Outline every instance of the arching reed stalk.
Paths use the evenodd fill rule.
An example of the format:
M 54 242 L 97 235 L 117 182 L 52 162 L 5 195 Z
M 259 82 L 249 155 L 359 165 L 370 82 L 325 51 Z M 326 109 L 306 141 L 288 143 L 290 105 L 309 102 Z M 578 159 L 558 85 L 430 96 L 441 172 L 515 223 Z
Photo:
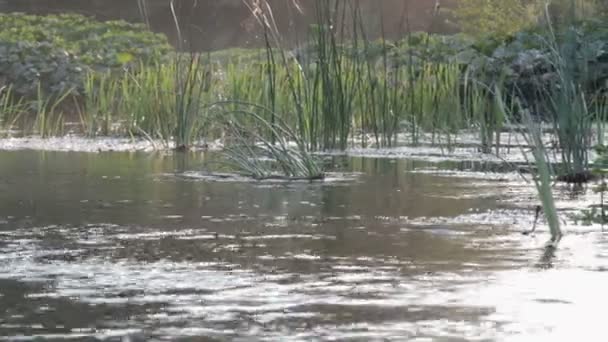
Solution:
M 225 111 L 220 111 L 220 115 L 227 126 L 233 141 L 226 146 L 223 153 L 232 166 L 244 174 L 259 180 L 273 178 L 296 179 L 304 179 L 308 180 L 323 179 L 324 175 L 321 164 L 317 157 L 309 152 L 306 144 L 291 127 L 275 116 L 275 123 L 271 122 L 258 113 L 267 110 L 260 106 L 243 103 L 223 104 L 219 104 L 215 106 L 229 106 L 233 108 L 235 104 L 240 109 Z M 262 132 L 270 132 L 271 139 L 266 138 Z M 243 118 L 247 121 L 246 125 L 242 123 Z

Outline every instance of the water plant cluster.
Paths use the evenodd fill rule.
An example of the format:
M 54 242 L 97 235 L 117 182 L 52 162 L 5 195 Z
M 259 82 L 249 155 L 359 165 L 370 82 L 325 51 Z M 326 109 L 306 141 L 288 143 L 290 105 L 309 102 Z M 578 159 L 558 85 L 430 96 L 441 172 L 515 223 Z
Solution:
M 478 132 L 480 151 L 488 153 L 501 150 L 500 133 L 506 124 L 525 124 L 527 116 L 534 122 L 543 121 L 553 127 L 566 174 L 579 174 L 587 169 L 589 148 L 595 143 L 604 144 L 604 121 L 608 112 L 605 82 L 608 78 L 608 25 L 601 21 L 579 21 L 561 26 L 545 25 L 505 36 L 474 38 L 461 34 L 448 36 L 404 31 L 400 40 L 369 39 L 361 10 L 347 1 L 315 1 L 315 24 L 311 26 L 307 37 L 294 47 L 284 45 L 269 8 L 252 8 L 252 13 L 264 31 L 265 49 L 242 51 L 242 59 L 234 55 L 236 50 L 206 54 L 177 52 L 171 49 L 163 36 L 147 31 L 144 26 L 119 22 L 98 22 L 78 15 L 38 16 L 5 13 L 0 19 L 0 73 L 4 85 L 0 90 L 0 117 L 5 128 L 22 128 L 27 132 L 48 136 L 66 133 L 65 121 L 77 122 L 76 131 L 89 136 L 138 136 L 181 149 L 188 149 L 201 141 L 220 137 L 243 145 L 243 132 L 249 129 L 248 137 L 260 146 L 275 146 L 287 137 L 308 152 L 357 146 L 393 146 L 399 143 L 421 144 L 429 143 L 452 149 L 463 129 Z M 257 115 L 232 115 L 251 111 Z M 596 139 L 590 139 L 595 128 Z

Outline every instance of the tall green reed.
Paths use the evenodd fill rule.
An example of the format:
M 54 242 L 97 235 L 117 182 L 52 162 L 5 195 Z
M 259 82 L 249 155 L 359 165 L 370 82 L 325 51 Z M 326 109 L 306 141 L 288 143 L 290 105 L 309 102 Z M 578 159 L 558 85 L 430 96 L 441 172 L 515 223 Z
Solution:
M 202 130 L 205 118 L 204 107 L 210 99 L 208 95 L 212 85 L 212 77 L 213 71 L 211 67 L 201 60 L 200 54 L 191 53 L 187 59 L 183 60 L 177 59 L 175 73 L 175 110 L 177 117 L 177 121 L 173 133 L 176 148 L 184 150 L 189 148 L 196 138 L 199 137 Z
M 45 138 L 62 134 L 65 125 L 64 114 L 60 107 L 68 97 L 72 95 L 73 89 L 69 89 L 58 95 L 53 96 L 45 95 L 39 82 L 37 88 L 37 97 L 33 104 L 34 104 L 35 108 L 34 110 L 35 116 L 33 127 L 34 132 Z
M 126 134 L 132 136 L 143 136 L 149 139 L 163 141 L 166 146 L 172 145 L 178 149 L 187 149 L 203 136 L 206 117 L 206 107 L 216 96 L 213 82 L 213 68 L 197 54 L 177 55 L 172 63 L 149 65 L 141 65 L 132 71 L 117 75 L 92 73 L 88 76 L 85 83 L 85 111 L 82 119 L 85 130 L 91 135 Z
M 16 124 L 23 115 L 26 109 L 25 102 L 21 99 L 17 99 L 13 91 L 11 86 L 4 86 L 0 88 L 0 127 L 9 130 Z
M 606 123 L 608 120 L 608 97 L 602 93 L 598 93 L 591 102 L 590 110 L 594 121 L 596 126 L 596 144 L 600 146 L 605 146 Z
M 565 27 L 563 41 L 559 41 L 549 18 L 549 33 L 546 42 L 549 52 L 549 61 L 555 71 L 556 77 L 546 88 L 540 89 L 538 99 L 539 107 L 550 114 L 554 130 L 554 134 L 558 140 L 562 164 L 561 173 L 571 175 L 580 174 L 588 170 L 588 153 L 591 146 L 591 140 L 592 116 L 588 108 L 586 96 L 582 86 L 585 82 L 586 76 L 586 65 L 581 63 L 578 53 L 586 48 L 577 42 L 577 34 L 573 26 Z
M 313 8 L 316 20 L 310 31 L 307 42 L 296 49 L 295 58 L 291 58 L 281 46 L 282 39 L 276 27 L 270 6 L 265 1 L 250 3 L 252 12 L 264 28 L 267 56 L 262 66 L 264 76 L 259 87 L 252 86 L 251 76 L 237 75 L 238 80 L 234 80 L 231 99 L 258 103 L 270 108 L 284 120 L 293 123 L 300 136 L 306 138 L 308 149 L 345 149 L 350 141 L 354 145 L 360 135 L 360 144 L 366 146 L 368 136 L 372 138 L 376 146 L 393 146 L 402 123 L 408 120 L 412 143 L 417 144 L 422 134 L 430 131 L 433 143 L 446 144 L 451 147 L 459 130 L 467 126 L 471 120 L 483 120 L 485 131 L 482 137 L 490 139 L 484 145 L 492 145 L 492 133 L 498 130 L 501 124 L 496 112 L 491 112 L 492 97 L 477 89 L 473 92 L 463 91 L 463 75 L 461 66 L 410 58 L 408 63 L 399 63 L 398 50 L 382 34 L 380 42 L 372 43 L 368 37 L 358 2 L 315 0 Z M 469 95 L 479 102 L 467 107 Z
M 85 77 L 84 86 L 84 109 L 81 119 L 85 133 L 90 136 L 95 136 L 99 134 L 107 136 L 111 134 L 112 126 L 117 119 L 117 109 L 120 105 L 119 88 L 120 83 L 110 73 L 95 73 L 91 72 Z
M 539 199 L 542 205 L 542 209 L 548 223 L 551 236 L 549 243 L 550 246 L 556 246 L 563 236 L 552 189 L 552 180 L 554 173 L 546 147 L 542 137 L 542 127 L 532 116 L 529 111 L 524 110 L 522 119 L 526 129 L 522 131 L 522 136 L 525 141 L 527 146 L 531 147 L 533 160 L 529 161 L 526 152 L 522 149 L 522 153 L 530 165 L 534 165 L 536 171 L 532 178 Z M 500 88 L 496 87 L 494 93 L 498 110 L 500 110 L 505 118 L 513 117 L 512 107 L 506 107 L 504 97 Z M 516 95 L 512 101 L 519 102 Z

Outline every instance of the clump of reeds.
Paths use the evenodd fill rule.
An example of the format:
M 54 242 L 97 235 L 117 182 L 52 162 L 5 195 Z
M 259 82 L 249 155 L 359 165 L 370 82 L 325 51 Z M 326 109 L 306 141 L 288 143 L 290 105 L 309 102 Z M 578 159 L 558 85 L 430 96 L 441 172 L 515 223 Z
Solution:
M 115 121 L 120 119 L 118 116 L 118 107 L 120 103 L 119 83 L 110 73 L 90 73 L 85 76 L 84 87 L 85 101 L 84 106 L 85 110 L 81 115 L 81 120 L 85 134 L 92 137 L 98 135 L 109 136 L 112 132 L 112 126 Z
M 83 126 L 89 135 L 97 135 L 124 134 L 161 140 L 168 146 L 172 143 L 176 149 L 184 150 L 189 148 L 197 139 L 202 138 L 206 116 L 206 107 L 214 98 L 212 83 L 213 73 L 212 68 L 197 53 L 188 55 L 177 55 L 172 63 L 142 66 L 134 70 L 120 75 L 92 73 L 88 76 L 85 83 L 85 111 L 82 117 Z
M 26 108 L 24 101 L 22 99 L 16 100 L 12 90 L 12 86 L 2 86 L 0 89 L 0 127 L 5 129 L 10 130 L 21 117 L 23 114 Z
M 228 137 L 225 144 L 223 153 L 231 166 L 243 174 L 259 180 L 277 178 L 289 180 L 315 180 L 325 178 L 321 163 L 318 158 L 307 150 L 307 145 L 292 128 L 277 117 L 274 123 L 255 112 L 265 111 L 263 107 L 241 103 L 238 110 L 231 109 L 227 112 L 219 112 L 226 125 Z
M 34 131 L 44 138 L 51 136 L 59 135 L 63 133 L 64 126 L 64 114 L 60 107 L 64 102 L 67 99 L 72 95 L 73 89 L 69 89 L 56 96 L 49 96 L 44 94 L 39 82 L 37 90 L 37 99 L 33 102 L 35 117 L 33 128 Z
M 582 86 L 585 81 L 585 71 L 586 67 L 579 62 L 579 53 L 576 48 L 585 48 L 585 46 L 578 46 L 576 33 L 573 27 L 565 28 L 564 41 L 560 44 L 552 26 L 550 17 L 547 10 L 547 18 L 549 33 L 546 44 L 549 49 L 549 61 L 555 72 L 556 77 L 545 89 L 541 89 L 538 101 L 542 109 L 548 111 L 551 116 L 551 121 L 554 127 L 554 133 L 558 141 L 562 164 L 561 175 L 574 176 L 586 173 L 588 169 L 588 155 L 591 145 L 592 116 L 588 108 L 586 96 Z

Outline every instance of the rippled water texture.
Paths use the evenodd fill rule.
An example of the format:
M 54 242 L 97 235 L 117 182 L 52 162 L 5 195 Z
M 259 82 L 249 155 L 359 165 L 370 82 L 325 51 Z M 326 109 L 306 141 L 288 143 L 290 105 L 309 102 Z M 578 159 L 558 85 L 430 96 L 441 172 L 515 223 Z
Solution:
M 515 174 L 482 173 L 465 163 L 434 164 L 385 158 L 336 158 L 332 181 L 324 183 L 217 182 L 199 174 L 210 157 L 205 155 L 177 156 L 143 153 L 18 152 L 0 152 L 0 339 L 13 341 L 33 339 L 127 341 L 186 340 L 203 336 L 204 340 L 281 341 L 342 340 L 480 341 L 601 341 L 606 319 L 601 311 L 608 305 L 608 240 L 599 227 L 565 226 L 567 234 L 557 252 L 542 247 L 548 237 L 544 225 L 535 237 L 522 236 L 521 231 L 532 226 L 535 193 Z M 558 204 L 565 212 L 594 199 L 587 194 L 571 202 L 564 191 Z

